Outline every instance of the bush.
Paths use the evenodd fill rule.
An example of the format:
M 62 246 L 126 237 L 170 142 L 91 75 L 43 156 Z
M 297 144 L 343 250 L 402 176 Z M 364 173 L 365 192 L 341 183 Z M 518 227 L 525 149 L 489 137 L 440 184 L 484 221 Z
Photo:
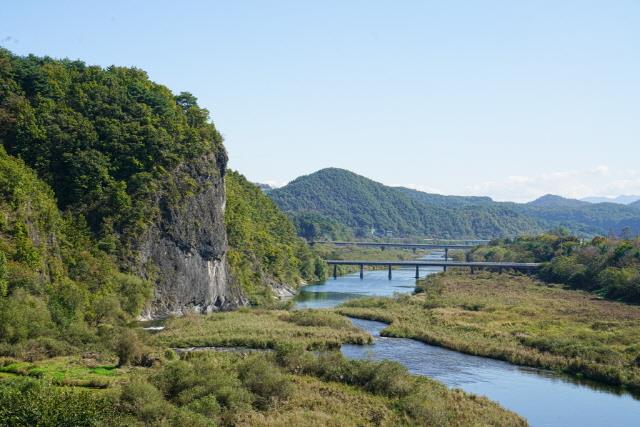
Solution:
M 148 349 L 135 331 L 127 328 L 120 328 L 116 330 L 119 334 L 115 340 L 114 350 L 118 358 L 118 366 L 123 366 L 131 364 L 139 366 L 151 366 L 153 362 Z
M 151 384 L 141 379 L 137 379 L 121 387 L 120 404 L 123 411 L 134 416 L 145 423 L 153 425 L 170 416 L 173 412 L 173 408 L 164 399 L 161 392 Z
M 12 344 L 32 338 L 43 336 L 50 336 L 54 334 L 54 328 L 46 304 L 41 298 L 28 294 L 22 289 L 16 289 L 10 296 L 0 300 L 0 340 L 8 342 Z
M 255 396 L 254 403 L 257 408 L 263 410 L 269 408 L 276 401 L 285 399 L 292 393 L 292 387 L 285 376 L 281 373 L 279 368 L 266 360 L 264 356 L 260 355 L 255 355 L 242 362 L 237 367 L 240 379 L 245 387 L 251 391 Z

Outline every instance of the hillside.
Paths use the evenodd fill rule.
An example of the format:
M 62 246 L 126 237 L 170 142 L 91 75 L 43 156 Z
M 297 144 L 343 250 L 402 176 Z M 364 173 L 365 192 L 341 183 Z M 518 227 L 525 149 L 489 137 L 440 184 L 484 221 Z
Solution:
M 297 236 L 295 228 L 288 217 L 266 196 L 258 186 L 251 183 L 242 175 L 234 171 L 228 171 L 225 180 L 227 199 L 225 220 L 229 244 L 228 259 L 234 278 L 239 281 L 245 293 L 253 304 L 263 304 L 272 301 L 275 295 L 290 296 L 298 284 L 325 278 L 325 265 L 317 256 L 313 254 L 305 242 Z
M 529 206 L 544 208 L 578 208 L 588 206 L 589 202 L 566 198 L 556 195 L 548 194 L 526 204 Z
M 360 237 L 375 235 L 412 236 L 427 236 L 441 238 L 493 238 L 537 233 L 554 228 L 563 227 L 578 235 L 585 236 L 614 233 L 619 234 L 627 226 L 635 233 L 640 232 L 640 214 L 631 207 L 609 203 L 592 204 L 587 202 L 548 195 L 527 204 L 496 202 L 487 197 L 446 196 L 426 193 L 401 187 L 389 187 L 345 170 L 329 168 L 296 179 L 284 187 L 272 190 L 268 195 L 299 224 L 301 217 L 316 216 L 326 222 L 341 224 Z M 328 238 L 320 232 L 315 235 L 299 227 L 299 233 L 307 238 Z
M 234 307 L 245 303 L 240 291 L 228 277 L 226 256 L 227 246 L 224 224 L 224 177 L 227 159 L 221 136 L 209 119 L 208 111 L 198 106 L 195 97 L 188 93 L 174 94 L 167 88 L 150 81 L 145 72 L 134 68 L 89 66 L 80 61 L 60 60 L 32 56 L 20 57 L 0 48 L 0 142 L 9 155 L 22 160 L 52 191 L 52 199 L 60 212 L 71 214 L 86 224 L 97 249 L 115 260 L 120 268 L 154 284 L 153 298 L 145 310 L 145 316 L 154 317 L 193 310 L 208 311 Z
M 52 355 L 71 352 L 77 346 L 83 346 L 96 341 L 96 327 L 120 325 L 137 317 L 151 294 L 151 283 L 119 271 L 114 258 L 99 249 L 82 218 L 70 214 L 62 215 L 57 208 L 52 189 L 22 162 L 8 155 L 0 145 L 0 355 L 21 356 L 26 354 L 35 355 L 43 353 Z
M 629 206 L 640 209 L 640 200 L 637 201 L 630 204 L 629 205 Z
M 537 232 L 543 229 L 536 221 L 525 217 L 508 206 L 497 205 L 484 198 L 478 198 L 479 203 L 475 203 L 475 198 L 452 197 L 453 203 L 448 203 L 448 196 L 437 196 L 438 203 L 425 203 L 423 199 L 430 196 L 412 190 L 389 187 L 345 170 L 330 168 L 296 179 L 284 187 L 273 190 L 268 194 L 280 207 L 294 218 L 315 213 L 346 226 L 359 236 L 370 235 L 372 230 L 379 234 L 391 234 L 399 236 L 414 235 L 424 235 L 448 238 L 491 238 L 495 236 L 511 235 L 520 232 Z

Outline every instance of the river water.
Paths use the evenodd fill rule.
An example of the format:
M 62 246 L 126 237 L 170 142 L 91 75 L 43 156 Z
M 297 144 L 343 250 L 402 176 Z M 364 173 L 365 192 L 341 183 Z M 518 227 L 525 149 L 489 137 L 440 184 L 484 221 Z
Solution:
M 564 427 L 575 426 L 588 427 L 640 426 L 640 400 L 625 392 L 587 382 L 578 382 L 568 377 L 544 370 L 523 367 L 492 359 L 469 355 L 408 339 L 381 337 L 380 332 L 386 325 L 380 322 L 352 319 L 355 325 L 371 333 L 375 337 L 372 345 L 344 345 L 341 350 L 346 357 L 354 359 L 391 360 L 401 363 L 413 374 L 428 376 L 449 386 L 487 397 L 526 418 L 532 426 L 551 426 Z M 393 270 L 393 278 L 389 280 L 386 271 L 365 271 L 364 279 L 360 279 L 358 273 L 327 280 L 320 284 L 305 286 L 296 299 L 296 306 L 302 308 L 324 308 L 333 307 L 347 300 L 367 296 L 390 296 L 396 293 L 411 293 L 415 284 L 415 270 L 406 270 Z M 442 270 L 434 267 L 430 270 L 421 271 L 422 275 Z

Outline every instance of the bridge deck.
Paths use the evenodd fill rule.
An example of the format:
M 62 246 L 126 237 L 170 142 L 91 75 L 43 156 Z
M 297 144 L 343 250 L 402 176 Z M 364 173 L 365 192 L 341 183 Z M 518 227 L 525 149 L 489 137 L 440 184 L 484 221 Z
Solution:
M 436 267 L 463 267 L 492 268 L 515 269 L 535 269 L 540 267 L 542 263 L 526 263 L 504 262 L 478 262 L 425 260 L 403 261 L 381 261 L 359 260 L 325 260 L 330 265 L 351 265 L 374 266 L 403 266 L 408 267 L 423 266 L 427 267 L 431 266 Z
M 415 249 L 471 249 L 480 245 L 478 244 L 460 244 L 456 243 L 452 244 L 422 243 L 397 243 L 375 242 L 360 242 L 338 241 L 313 241 L 309 244 L 331 244 L 335 246 L 352 246 L 375 247 L 389 247 Z

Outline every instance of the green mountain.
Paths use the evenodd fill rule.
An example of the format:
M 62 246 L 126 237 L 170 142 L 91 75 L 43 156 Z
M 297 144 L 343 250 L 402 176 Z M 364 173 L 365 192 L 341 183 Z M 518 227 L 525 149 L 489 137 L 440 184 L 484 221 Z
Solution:
M 536 234 L 553 228 L 562 227 L 580 236 L 591 236 L 601 234 L 621 233 L 626 226 L 636 233 L 640 231 L 640 215 L 637 210 L 627 206 L 608 203 L 593 204 L 581 201 L 548 195 L 526 204 L 495 202 L 487 197 L 447 196 L 427 193 L 400 187 L 389 187 L 343 169 L 329 168 L 296 179 L 284 187 L 272 190 L 267 194 L 299 225 L 301 219 L 315 216 L 325 222 L 342 225 L 358 236 L 383 235 L 406 236 L 427 236 L 441 238 L 493 238 L 526 234 Z M 307 221 L 306 228 L 298 227 L 299 233 L 307 239 L 331 238 L 331 236 L 310 226 Z
M 529 206 L 544 208 L 578 208 L 587 206 L 590 204 L 589 202 L 566 198 L 556 195 L 548 194 L 526 204 Z
M 284 187 L 272 190 L 268 194 L 280 208 L 289 213 L 296 223 L 299 217 L 313 213 L 348 227 L 357 236 L 370 235 L 372 231 L 378 234 L 392 234 L 397 236 L 420 235 L 447 238 L 489 238 L 521 232 L 535 233 L 544 229 L 538 222 L 521 214 L 507 205 L 496 204 L 485 198 L 472 198 L 452 197 L 448 204 L 449 196 L 429 195 L 412 190 L 389 187 L 342 169 L 329 168 L 296 179 Z M 325 237 L 316 235 L 304 235 L 308 238 Z

